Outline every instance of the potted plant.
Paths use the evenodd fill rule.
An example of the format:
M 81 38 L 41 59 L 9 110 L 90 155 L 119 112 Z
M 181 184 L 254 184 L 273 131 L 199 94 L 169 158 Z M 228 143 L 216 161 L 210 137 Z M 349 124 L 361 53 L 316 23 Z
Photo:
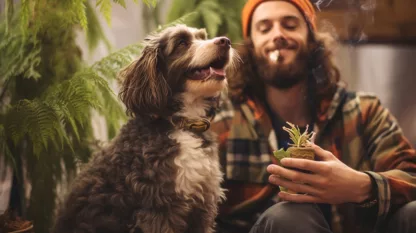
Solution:
M 306 127 L 305 131 L 303 132 L 300 131 L 299 127 L 289 122 L 286 122 L 290 127 L 283 126 L 283 130 L 288 133 L 292 142 L 289 146 L 287 150 L 282 148 L 278 150 L 273 152 L 274 155 L 278 161 L 279 166 L 281 159 L 289 157 L 292 158 L 296 158 L 314 160 L 315 156 L 314 151 L 311 145 L 312 139 L 315 133 L 314 132 L 308 133 L 308 124 Z M 285 191 L 291 193 L 296 193 L 284 187 L 279 186 L 281 191 Z

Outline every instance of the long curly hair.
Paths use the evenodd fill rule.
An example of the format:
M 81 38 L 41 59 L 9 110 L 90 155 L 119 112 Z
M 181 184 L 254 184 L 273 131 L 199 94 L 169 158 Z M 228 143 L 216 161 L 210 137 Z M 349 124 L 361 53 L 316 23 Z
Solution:
M 308 99 L 315 108 L 317 108 L 321 100 L 332 97 L 337 88 L 337 84 L 340 80 L 340 72 L 333 59 L 333 52 L 335 41 L 329 34 L 310 31 L 308 40 L 309 42 L 310 52 L 308 62 Z M 245 102 L 248 98 L 254 100 L 265 101 L 265 90 L 264 83 L 257 73 L 255 60 L 253 43 L 249 38 L 236 48 L 242 60 L 240 67 L 229 72 L 228 78 L 229 86 L 228 91 L 231 101 L 235 104 L 239 104 Z

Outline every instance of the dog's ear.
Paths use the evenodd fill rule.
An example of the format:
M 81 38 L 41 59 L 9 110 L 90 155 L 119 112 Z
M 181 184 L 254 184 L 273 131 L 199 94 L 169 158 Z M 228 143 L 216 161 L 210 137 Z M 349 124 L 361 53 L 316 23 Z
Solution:
M 120 74 L 122 80 L 122 84 L 119 96 L 123 103 L 125 104 L 127 111 L 130 115 L 153 116 L 158 116 L 166 107 L 170 90 L 167 81 L 164 77 L 161 65 L 162 61 L 161 62 L 162 57 L 159 53 L 157 45 L 148 45 L 143 49 L 141 57 L 137 60 L 133 62 L 121 71 Z

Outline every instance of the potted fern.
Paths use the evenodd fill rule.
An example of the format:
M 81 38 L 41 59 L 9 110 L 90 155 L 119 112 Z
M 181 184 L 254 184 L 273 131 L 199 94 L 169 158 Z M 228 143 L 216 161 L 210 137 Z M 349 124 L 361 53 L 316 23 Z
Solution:
M 308 133 L 308 124 L 306 127 L 305 131 L 303 132 L 300 131 L 299 127 L 289 122 L 286 123 L 291 127 L 284 126 L 282 129 L 288 133 L 292 142 L 289 146 L 287 150 L 282 148 L 278 150 L 273 152 L 274 155 L 280 164 L 281 159 L 289 157 L 292 158 L 297 158 L 313 160 L 315 159 L 314 151 L 311 145 L 311 141 L 315 132 Z M 279 186 L 281 191 L 285 191 L 290 193 L 294 193 L 293 191 L 289 190 L 284 187 Z

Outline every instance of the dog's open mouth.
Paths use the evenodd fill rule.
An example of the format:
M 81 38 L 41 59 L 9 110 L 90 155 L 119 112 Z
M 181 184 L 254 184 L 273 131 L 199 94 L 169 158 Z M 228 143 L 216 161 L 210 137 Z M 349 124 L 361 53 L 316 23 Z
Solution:
M 189 75 L 190 79 L 197 80 L 205 80 L 213 78 L 220 80 L 224 79 L 226 75 L 225 68 L 225 66 L 228 60 L 228 58 L 218 59 L 206 66 L 197 68 L 194 68 L 189 71 Z

